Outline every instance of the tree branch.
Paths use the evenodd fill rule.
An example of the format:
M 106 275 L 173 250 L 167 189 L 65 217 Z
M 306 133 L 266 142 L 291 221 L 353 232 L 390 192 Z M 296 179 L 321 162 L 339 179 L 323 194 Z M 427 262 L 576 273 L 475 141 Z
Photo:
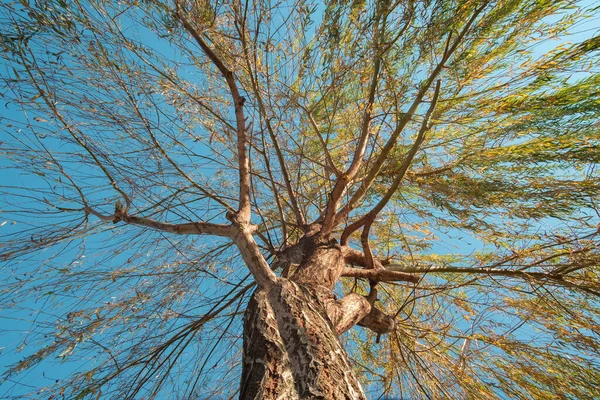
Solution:
M 327 144 L 323 138 L 320 130 L 313 116 L 311 111 L 310 111 L 301 105 L 299 106 L 304 109 L 307 114 L 309 121 L 315 132 L 318 138 L 322 148 L 325 155 L 326 164 L 332 171 L 338 179 L 342 174 L 342 173 L 335 165 L 332 159 L 331 154 L 327 148 Z
M 414 142 L 404 160 L 393 183 L 388 189 L 384 196 L 375 207 L 361 218 L 350 225 L 343 231 L 341 238 L 341 245 L 346 244 L 349 236 L 361 226 L 365 226 L 361 239 L 365 252 L 368 252 L 368 242 L 365 246 L 365 241 L 368 241 L 368 233 L 371 225 L 376 217 L 390 200 L 400 185 L 417 152 L 425 137 L 425 133 L 430 129 L 429 120 L 438 102 L 441 83 L 438 79 L 434 94 L 429 107 L 426 113 L 417 137 Z M 373 257 L 367 254 L 367 257 Z
M 345 267 L 342 271 L 341 277 L 350 277 L 363 279 L 367 279 L 371 281 L 381 282 L 398 281 L 404 281 L 416 283 L 420 280 L 419 276 L 403 272 L 386 269 L 366 269 Z
M 342 245 L 341 248 L 342 253 L 345 262 L 354 265 L 358 265 L 364 267 L 368 267 L 368 262 L 364 253 L 348 246 Z M 379 269 L 384 269 L 384 263 L 380 260 L 374 257 L 372 267 Z
M 373 45 L 375 57 L 371 80 L 368 95 L 368 99 L 366 103 L 358 142 L 350 165 L 344 173 L 337 177 L 336 182 L 328 200 L 323 217 L 322 235 L 328 236 L 336 225 L 336 221 L 335 216 L 342 197 L 346 189 L 359 170 L 363 163 L 363 158 L 366 150 L 369 137 L 369 128 L 371 123 L 373 107 L 375 102 L 375 96 L 378 86 L 382 55 L 380 48 L 380 43 L 384 37 L 388 2 L 382 2 L 383 10 L 376 6 L 373 39 Z
M 258 150 L 263 157 L 263 160 L 268 177 L 268 179 L 264 179 L 268 182 L 274 197 L 278 212 L 281 223 L 282 235 L 282 240 L 285 245 L 288 239 L 287 224 L 285 220 L 283 208 L 281 200 L 274 176 L 273 175 L 266 147 L 265 138 L 264 134 L 261 134 L 262 150 Z
M 46 105 L 47 105 L 54 115 L 61 123 L 63 127 L 80 146 L 91 156 L 95 163 L 103 172 L 110 182 L 112 187 L 122 196 L 126 204 L 126 208 L 130 208 L 131 200 L 125 191 L 121 189 L 111 173 L 101 161 L 92 148 L 88 144 L 84 134 L 79 131 L 73 124 L 69 124 L 64 116 L 59 111 L 55 103 L 48 98 L 50 92 L 42 88 L 32 72 L 30 68 L 34 67 L 47 90 L 49 86 L 45 79 L 45 75 L 39 68 L 36 63 L 31 63 L 25 58 L 25 54 L 19 51 L 19 55 L 32 83 Z M 31 59 L 35 60 L 34 56 L 30 50 Z M 82 195 L 81 190 L 79 195 Z
M 479 268 L 459 267 L 437 266 L 427 266 L 423 267 L 415 266 L 402 266 L 393 264 L 386 267 L 391 271 L 410 273 L 453 273 L 476 274 L 488 276 L 503 276 L 546 282 L 551 281 L 557 285 L 571 288 L 583 291 L 594 295 L 600 297 L 600 292 L 589 287 L 567 280 L 564 275 L 548 272 L 531 272 L 519 270 L 505 270 L 493 268 Z M 374 270 L 365 270 L 369 272 Z
M 336 226 L 347 217 L 365 195 L 373 182 L 378 175 L 384 163 L 395 144 L 399 136 L 410 121 L 432 83 L 436 80 L 449 58 L 454 52 L 476 19 L 488 3 L 485 3 L 478 7 L 451 46 L 451 34 L 447 39 L 441 61 L 437 65 L 426 80 L 422 84 L 413 102 L 410 107 L 397 124 L 396 128 L 375 160 L 367 174 L 366 178 L 362 181 L 361 185 L 348 202 L 340 211 L 336 216 L 334 226 Z
M 239 30 L 247 68 L 249 72 L 252 88 L 258 104 L 259 113 L 262 115 L 270 138 L 273 144 L 277 158 L 282 174 L 295 217 L 297 225 L 301 227 L 305 225 L 306 221 L 299 206 L 293 189 L 291 183 L 284 158 L 276 136 L 265 107 L 258 85 L 257 80 L 252 72 L 252 68 L 245 38 L 244 28 L 242 25 Z M 262 146 L 266 154 L 266 147 Z M 283 238 L 287 241 L 287 236 Z M 282 223 L 285 224 L 285 223 L 282 219 Z
M 154 146 L 169 163 L 187 180 L 197 189 L 206 196 L 211 199 L 224 206 L 228 210 L 232 212 L 233 208 L 223 200 L 206 189 L 201 186 L 186 173 L 168 153 L 163 147 L 154 133 L 154 132 L 147 119 L 143 117 L 142 113 L 137 104 L 137 103 L 130 93 L 123 87 L 124 91 L 126 92 L 131 104 L 134 109 L 136 114 L 143 124 L 150 137 Z
M 156 230 L 178 234 L 208 234 L 225 237 L 232 237 L 234 232 L 230 225 L 226 225 L 201 222 L 194 222 L 178 224 L 167 223 L 158 221 L 148 218 L 131 215 L 117 202 L 114 214 L 109 216 L 101 214 L 89 207 L 85 207 L 84 211 L 97 217 L 102 220 L 116 223 L 121 221 L 129 224 L 143 226 Z
M 275 274 L 268 264 L 263 255 L 260 253 L 259 248 L 252 235 L 256 228 L 255 226 L 245 223 L 240 223 L 233 220 L 233 227 L 237 228 L 235 233 L 232 237 L 240 252 L 244 261 L 260 288 L 268 290 L 280 279 Z
M 249 222 L 251 213 L 249 161 L 246 147 L 247 141 L 247 137 L 243 107 L 245 103 L 246 99 L 241 96 L 234 77 L 234 73 L 228 69 L 220 58 L 208 45 L 197 31 L 185 17 L 182 11 L 180 3 L 176 0 L 176 9 L 175 16 L 182 24 L 198 44 L 205 54 L 222 74 L 229 88 L 234 103 L 236 120 L 239 181 L 239 208 L 238 212 L 240 221 Z

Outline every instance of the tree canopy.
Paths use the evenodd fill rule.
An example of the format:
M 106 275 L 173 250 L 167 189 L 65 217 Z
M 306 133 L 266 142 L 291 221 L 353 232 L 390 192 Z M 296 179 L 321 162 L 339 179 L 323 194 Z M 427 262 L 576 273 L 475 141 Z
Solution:
M 600 380 L 600 178 L 596 166 L 600 158 L 600 37 L 596 29 L 600 7 L 570 0 L 332 0 L 174 1 L 22 0 L 1 3 L 2 109 L 0 124 L 0 291 L 2 398 L 20 398 L 32 394 L 49 398 L 235 398 L 241 372 L 242 316 L 257 279 L 248 257 L 262 258 L 280 276 L 283 250 L 299 241 L 305 227 L 317 221 L 338 242 L 365 253 L 365 271 L 376 266 L 408 279 L 379 283 L 379 304 L 398 324 L 388 336 L 355 327 L 341 337 L 366 392 L 373 398 L 595 398 Z M 259 254 L 245 254 L 226 231 L 233 214 L 254 224 Z M 350 271 L 336 286 L 337 294 L 368 293 L 369 281 Z

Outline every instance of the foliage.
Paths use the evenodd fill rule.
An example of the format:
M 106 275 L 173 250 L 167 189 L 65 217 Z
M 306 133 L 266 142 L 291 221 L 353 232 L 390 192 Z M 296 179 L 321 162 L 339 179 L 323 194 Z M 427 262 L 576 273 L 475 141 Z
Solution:
M 19 398 L 29 391 L 48 397 L 95 398 L 234 396 L 240 375 L 241 317 L 254 283 L 234 243 L 224 237 L 173 234 L 164 229 L 112 217 L 125 208 L 146 221 L 227 223 L 225 212 L 237 210 L 240 194 L 239 131 L 229 82 L 201 43 L 232 73 L 245 103 L 246 146 L 250 167 L 250 198 L 258 243 L 267 261 L 302 235 L 302 224 L 325 218 L 337 193 L 335 238 L 345 232 L 350 245 L 387 261 L 387 268 L 419 275 L 420 283 L 382 283 L 380 304 L 399 321 L 397 330 L 377 344 L 375 336 L 357 327 L 343 337 L 358 372 L 371 395 L 405 398 L 593 398 L 600 375 L 600 312 L 598 177 L 600 105 L 600 36 L 592 29 L 599 10 L 564 0 L 444 0 L 218 1 L 179 1 L 19 0 L 0 5 L 3 110 L 0 141 L 1 194 L 0 245 L 2 335 L 10 338 L 1 355 L 12 363 L 3 374 L 2 398 Z M 365 283 L 345 278 L 338 286 L 339 293 L 367 290 Z M 358 170 L 343 192 L 336 191 L 345 171 L 357 161 Z

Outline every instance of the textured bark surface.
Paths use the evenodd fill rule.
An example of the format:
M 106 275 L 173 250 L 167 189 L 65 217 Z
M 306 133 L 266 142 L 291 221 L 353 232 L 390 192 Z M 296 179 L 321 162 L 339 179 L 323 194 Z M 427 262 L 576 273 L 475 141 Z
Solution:
M 349 362 L 345 351 L 337 336 L 359 323 L 379 333 L 387 333 L 395 327 L 394 320 L 373 307 L 377 294 L 375 289 L 366 297 L 353 292 L 339 300 L 331 293 L 346 266 L 345 254 L 348 250 L 341 247 L 334 241 L 322 239 L 316 230 L 306 234 L 298 243 L 277 255 L 280 265 L 284 270 L 284 278 L 277 278 L 271 286 L 263 286 L 254 293 L 246 311 L 244 323 L 244 352 L 240 399 L 362 399 L 366 398 Z M 354 261 L 358 260 L 357 255 L 350 254 Z
M 316 291 L 309 287 L 282 278 L 269 291 L 257 290 L 254 294 L 246 312 L 244 327 L 244 352 L 240 399 L 366 399 L 361 387 L 353 372 L 345 351 L 339 340 L 335 328 L 327 314 L 326 306 Z

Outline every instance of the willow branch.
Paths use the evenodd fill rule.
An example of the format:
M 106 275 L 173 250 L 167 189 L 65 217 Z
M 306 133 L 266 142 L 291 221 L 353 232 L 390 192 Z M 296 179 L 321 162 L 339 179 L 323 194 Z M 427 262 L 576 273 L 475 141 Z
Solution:
M 241 96 L 235 80 L 233 71 L 227 68 L 223 62 L 185 17 L 182 11 L 179 1 L 176 1 L 176 11 L 175 16 L 182 24 L 186 30 L 194 39 L 198 44 L 204 53 L 218 69 L 224 78 L 229 88 L 235 108 L 237 139 L 237 146 L 239 181 L 239 208 L 238 212 L 240 221 L 249 222 L 251 213 L 249 161 L 246 148 L 247 140 L 247 135 L 243 107 L 245 103 L 246 99 Z
M 306 111 L 309 121 L 319 140 L 322 149 L 325 155 L 326 164 L 328 168 L 330 168 L 337 178 L 341 177 L 342 173 L 335 165 L 331 156 L 331 154 L 327 148 L 327 144 L 323 138 L 320 130 L 313 116 L 311 111 L 302 106 L 301 107 Z
M 446 266 L 404 266 L 395 264 L 391 264 L 385 268 L 389 269 L 387 270 L 408 273 L 450 273 L 473 274 L 478 274 L 490 276 L 498 276 L 515 277 L 527 279 L 544 280 L 549 280 L 562 283 L 568 286 L 580 286 L 564 279 L 564 275 L 551 272 L 532 272 L 520 270 L 506 270 L 495 268 L 454 267 Z
M 239 222 L 234 219 L 232 222 L 236 230 L 232 237 L 237 246 L 244 261 L 260 288 L 268 290 L 277 282 L 278 278 L 270 267 L 263 255 L 260 253 L 259 248 L 252 235 L 257 227 L 247 223 Z
M 440 61 L 427 78 L 421 85 L 421 87 L 408 110 L 399 121 L 394 131 L 375 160 L 368 172 L 366 178 L 362 181 L 360 186 L 349 201 L 340 211 L 336 216 L 334 225 L 338 225 L 342 221 L 347 218 L 348 214 L 353 210 L 362 199 L 379 173 L 383 165 L 396 143 L 399 136 L 410 121 L 421 102 L 424 96 L 438 76 L 449 58 L 453 54 L 476 19 L 486 6 L 486 2 L 477 8 L 458 36 L 451 45 L 451 34 L 447 39 L 444 52 Z
M 19 53 L 20 56 L 32 83 L 44 102 L 63 126 L 64 128 L 77 143 L 80 146 L 91 156 L 97 166 L 99 167 L 110 182 L 112 187 L 122 196 L 126 204 L 126 208 L 130 208 L 131 200 L 124 190 L 120 188 L 116 181 L 110 172 L 100 160 L 93 149 L 82 138 L 84 135 L 70 124 L 68 123 L 66 119 L 59 111 L 54 102 L 50 101 L 49 97 L 49 92 L 42 89 L 37 79 L 36 79 L 31 71 L 30 61 L 26 59 L 24 54 Z M 38 74 L 40 76 L 46 88 L 49 86 L 45 81 L 43 72 Z M 35 60 L 35 57 L 31 53 L 31 60 Z
M 218 120 L 227 127 L 234 131 L 237 129 L 230 124 L 227 120 L 201 100 L 196 96 L 191 93 L 181 85 L 181 83 L 175 79 L 169 74 L 159 68 L 151 62 L 147 60 L 145 56 L 134 48 L 130 49 L 142 62 L 162 77 L 167 80 L 183 93 L 185 95 Z M 116 31 L 124 42 L 128 41 L 127 37 L 119 26 L 115 26 Z
M 392 264 L 387 267 L 391 271 L 410 273 L 456 273 L 489 276 L 502 276 L 545 282 L 550 281 L 557 285 L 572 288 L 578 290 L 600 297 L 600 292 L 594 288 L 567 280 L 564 275 L 560 274 L 541 272 L 531 272 L 519 270 L 505 270 L 494 268 L 480 268 L 437 266 L 404 266 Z
M 198 184 L 195 180 L 193 180 L 165 150 L 158 140 L 154 132 L 147 119 L 144 118 L 136 102 L 127 89 L 123 85 L 123 90 L 126 92 L 131 104 L 134 109 L 136 114 L 143 124 L 150 137 L 155 148 L 158 149 L 161 154 L 181 175 L 197 189 L 206 196 L 220 204 L 230 211 L 234 209 L 223 200 Z
M 350 225 L 343 231 L 341 238 L 341 243 L 345 244 L 350 234 L 351 234 L 362 226 L 365 226 L 361 239 L 365 252 L 368 253 L 368 233 L 371 225 L 376 217 L 387 204 L 399 187 L 419 148 L 424 141 L 426 132 L 431 128 L 429 121 L 432 114 L 438 102 L 441 83 L 438 79 L 434 94 L 429 107 L 426 113 L 417 137 L 412 145 L 401 166 L 394 181 L 387 191 L 383 198 L 379 201 L 375 207 L 361 218 Z M 366 256 L 372 259 L 372 256 L 368 255 Z M 365 241 L 367 242 L 365 249 Z
M 287 242 L 288 235 L 287 230 L 287 224 L 285 220 L 283 209 L 278 189 L 277 188 L 275 179 L 272 172 L 270 162 L 268 157 L 263 133 L 262 135 L 261 133 L 262 149 L 260 152 L 263 157 L 263 159 L 268 177 L 269 178 L 265 180 L 268 182 L 274 197 L 278 211 L 279 217 L 282 225 L 282 229 L 283 243 Z
M 362 252 L 348 246 L 342 245 L 341 250 L 345 262 L 350 264 L 364 267 L 368 267 L 368 262 L 365 253 Z M 372 266 L 377 269 L 384 269 L 384 262 L 377 258 L 374 258 L 372 262 Z
M 123 222 L 129 224 L 147 227 L 155 230 L 179 234 L 207 234 L 225 237 L 232 237 L 234 231 L 230 225 L 226 225 L 201 222 L 194 222 L 177 224 L 161 222 L 148 218 L 131 215 L 118 204 L 116 205 L 114 214 L 109 216 L 101 214 L 89 207 L 85 207 L 84 211 L 95 216 L 104 221 L 110 221 L 114 223 Z
M 367 279 L 371 281 L 381 282 L 400 281 L 404 281 L 416 283 L 420 280 L 419 276 L 403 272 L 386 269 L 365 269 L 344 267 L 341 276 L 346 277 L 350 277 L 363 279 Z
M 299 227 L 305 226 L 306 222 L 299 206 L 293 189 L 291 183 L 287 169 L 285 160 L 278 141 L 266 110 L 258 85 L 257 81 L 252 71 L 252 67 L 250 63 L 250 56 L 248 52 L 243 26 L 239 28 L 247 68 L 249 72 L 252 88 L 258 104 L 259 113 L 261 114 L 263 118 L 272 143 L 274 147 L 277 158 L 282 174 L 293 211 L 296 218 L 296 222 Z M 266 153 L 266 149 L 263 145 L 265 153 Z
M 384 36 L 386 19 L 387 15 L 384 15 L 381 29 L 379 15 L 376 16 L 374 27 L 373 44 L 375 57 L 368 97 L 363 115 L 359 139 L 350 165 L 344 173 L 336 179 L 336 182 L 330 194 L 323 217 L 322 235 L 328 236 L 336 225 L 335 216 L 342 197 L 346 189 L 359 170 L 362 165 L 369 137 L 369 128 L 371 123 L 373 107 L 375 102 L 375 96 L 378 86 L 382 55 L 379 46 Z M 381 10 L 377 6 L 376 13 L 387 13 L 386 9 Z

